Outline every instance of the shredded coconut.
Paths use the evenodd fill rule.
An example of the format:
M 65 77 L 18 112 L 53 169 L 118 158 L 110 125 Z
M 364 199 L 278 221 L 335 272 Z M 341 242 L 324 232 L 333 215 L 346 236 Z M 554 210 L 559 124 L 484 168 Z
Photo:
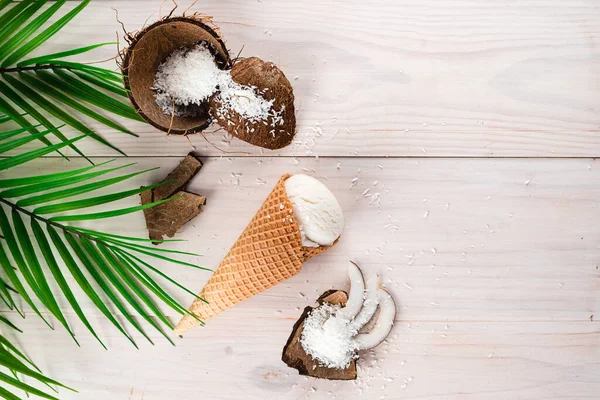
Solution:
M 352 360 L 357 358 L 355 342 L 353 338 L 358 333 L 348 325 L 349 321 L 340 314 L 338 317 L 337 312 L 342 308 L 338 305 L 332 305 L 324 302 L 324 304 L 312 310 L 304 321 L 304 326 L 300 341 L 304 351 L 318 361 L 321 365 L 331 368 L 342 369 L 347 368 Z
M 219 105 L 216 111 L 217 117 L 226 117 L 231 110 L 250 122 L 264 121 L 271 119 L 269 125 L 276 127 L 284 124 L 282 115 L 284 108 L 276 112 L 273 108 L 274 100 L 267 100 L 262 96 L 268 89 L 259 90 L 258 88 L 239 84 L 233 81 L 229 71 L 219 69 L 213 55 L 205 44 L 199 44 L 190 49 L 185 48 L 174 51 L 158 68 L 155 78 L 153 88 L 156 92 L 156 103 L 165 114 L 180 116 L 193 116 L 198 115 L 200 106 L 208 101 L 210 97 L 216 94 L 216 100 Z M 229 125 L 234 123 L 228 120 Z

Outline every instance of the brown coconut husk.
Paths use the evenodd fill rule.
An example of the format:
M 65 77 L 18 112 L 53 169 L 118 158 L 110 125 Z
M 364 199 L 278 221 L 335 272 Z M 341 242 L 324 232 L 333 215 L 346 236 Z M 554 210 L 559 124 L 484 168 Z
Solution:
M 355 380 L 357 376 L 356 360 L 352 360 L 349 366 L 344 369 L 337 369 L 321 366 L 318 361 L 312 358 L 312 356 L 306 353 L 301 345 L 300 340 L 304 326 L 304 322 L 313 307 L 306 307 L 298 320 L 294 325 L 292 332 L 282 352 L 282 361 L 290 367 L 298 370 L 301 375 L 305 375 L 317 378 L 332 380 Z M 332 304 L 339 304 L 344 306 L 348 299 L 346 292 L 339 290 L 328 290 L 317 299 L 317 303 L 321 305 L 326 302 Z
M 228 51 L 223 40 L 218 33 L 218 28 L 212 24 L 210 17 L 195 14 L 187 17 L 169 17 L 160 20 L 134 34 L 125 35 L 129 42 L 129 46 L 125 51 L 121 66 L 124 76 L 124 84 L 127 89 L 130 100 L 140 116 L 155 127 L 171 134 L 187 134 L 201 132 L 211 124 L 211 118 L 209 113 L 208 102 L 194 110 L 197 116 L 191 117 L 166 115 L 158 106 L 155 100 L 155 93 L 152 89 L 155 75 L 159 65 L 164 62 L 172 52 L 181 48 L 190 48 L 201 43 L 205 43 L 214 55 L 217 64 L 222 70 L 232 67 Z
M 274 100 L 273 109 L 276 113 L 282 110 L 283 124 L 274 125 L 271 117 L 266 121 L 250 122 L 232 110 L 219 116 L 217 110 L 221 105 L 216 95 L 210 101 L 211 113 L 222 127 L 231 135 L 252 144 L 269 149 L 279 149 L 291 144 L 295 133 L 296 123 L 294 104 L 294 97 L 292 85 L 281 70 L 273 63 L 264 61 L 256 57 L 251 57 L 236 62 L 231 69 L 232 79 L 239 84 L 257 88 L 263 98 L 269 101 Z
M 202 208 L 206 203 L 206 197 L 184 190 L 188 183 L 199 171 L 203 165 L 200 159 L 191 152 L 181 162 L 163 181 L 163 184 L 140 194 L 142 204 L 146 205 L 156 201 L 172 198 L 170 201 L 143 210 L 150 239 L 155 240 L 154 244 L 159 245 L 164 236 L 173 237 L 181 227 L 202 212 Z

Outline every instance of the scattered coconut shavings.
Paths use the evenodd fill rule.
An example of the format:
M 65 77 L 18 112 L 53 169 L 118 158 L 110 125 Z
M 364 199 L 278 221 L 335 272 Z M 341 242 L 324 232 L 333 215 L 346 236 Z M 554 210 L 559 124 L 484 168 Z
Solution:
M 347 368 L 352 360 L 357 358 L 355 350 L 355 343 L 353 339 L 357 332 L 349 328 L 348 324 L 348 320 L 336 314 L 342 308 L 338 305 L 332 305 L 328 303 L 324 304 L 312 310 L 304 322 L 304 328 L 301 337 L 300 342 L 306 353 L 310 355 L 322 365 L 331 368 L 342 369 Z
M 153 88 L 156 92 L 156 102 L 163 112 L 168 115 L 183 116 L 194 116 L 195 108 L 187 109 L 186 106 L 204 104 L 215 94 L 220 105 L 216 111 L 217 116 L 221 117 L 232 111 L 238 114 L 249 122 L 266 121 L 270 118 L 269 125 L 275 127 L 283 125 L 282 109 L 278 111 L 273 110 L 274 100 L 268 101 L 262 96 L 268 89 L 259 90 L 255 87 L 246 86 L 234 82 L 229 71 L 219 69 L 213 55 L 205 44 L 199 44 L 190 49 L 185 48 L 174 51 L 158 68 L 155 78 Z M 275 128 L 271 133 L 275 136 Z

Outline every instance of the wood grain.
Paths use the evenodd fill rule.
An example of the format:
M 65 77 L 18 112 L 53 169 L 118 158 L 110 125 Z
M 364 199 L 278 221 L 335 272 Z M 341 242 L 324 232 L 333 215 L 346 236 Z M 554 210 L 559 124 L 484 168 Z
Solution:
M 78 389 L 79 395 L 60 390 L 60 399 L 164 400 L 169 399 L 191 400 L 199 398 L 211 400 L 268 399 L 441 399 L 494 400 L 517 399 L 545 400 L 550 399 L 589 400 L 595 398 L 600 388 L 598 349 L 599 336 L 598 323 L 584 322 L 469 322 L 455 323 L 435 322 L 407 323 L 399 320 L 387 343 L 358 360 L 358 382 L 341 382 L 323 381 L 300 376 L 281 361 L 281 351 L 295 320 L 270 316 L 259 319 L 225 314 L 204 330 L 177 342 L 174 348 L 155 334 L 150 334 L 157 344 L 153 346 L 143 342 L 139 351 L 122 341 L 114 331 L 103 332 L 103 337 L 122 344 L 105 351 L 88 335 L 82 336 L 82 350 L 64 338 L 64 332 L 52 332 L 30 317 L 20 324 L 27 332 L 18 340 L 36 359 L 45 372 Z M 77 331 L 84 330 L 82 326 L 75 324 Z
M 189 138 L 169 137 L 147 125 L 123 122 L 141 136 L 137 139 L 89 123 L 133 158 L 114 161 L 118 165 L 137 160 L 134 170 L 162 167 L 116 186 L 115 191 L 161 181 L 194 146 L 206 164 L 188 188 L 208 198 L 205 210 L 176 235 L 187 242 L 168 244 L 169 248 L 203 254 L 183 259 L 210 268 L 216 267 L 282 173 L 308 173 L 322 180 L 338 197 L 348 220 L 340 244 L 307 262 L 297 276 L 233 308 L 170 346 L 156 331 L 146 328 L 155 345 L 132 333 L 141 350 L 134 349 L 77 290 L 75 296 L 109 351 L 104 351 L 79 322 L 56 286 L 52 289 L 83 347 L 79 349 L 60 326 L 51 332 L 31 311 L 23 321 L 14 313 L 2 311 L 26 333 L 8 333 L 48 375 L 80 390 L 79 395 L 60 390 L 60 399 L 120 400 L 209 399 L 424 399 L 497 400 L 596 399 L 600 390 L 600 231 L 600 167 L 594 157 L 600 156 L 600 9 L 594 0 L 376 1 L 205 0 L 192 9 L 215 17 L 232 52 L 277 62 L 294 85 L 299 126 L 295 142 L 281 151 L 268 152 L 215 132 Z M 358 382 L 326 382 L 302 377 L 281 362 L 281 350 L 301 310 L 329 288 L 345 289 L 348 259 L 356 260 L 369 274 L 378 273 L 399 304 L 395 327 L 386 343 L 361 357 Z M 36 55 L 112 40 L 121 29 L 110 7 L 118 8 L 120 20 L 132 31 L 158 18 L 159 2 L 95 0 Z M 55 172 L 84 165 L 84 161 L 49 157 L 3 173 L 1 178 Z M 147 236 L 142 213 L 82 226 L 133 236 Z M 198 292 L 211 273 L 155 260 L 154 265 Z M 87 138 L 79 147 L 98 162 L 117 155 Z M 113 58 L 117 49 L 109 45 L 79 59 L 87 61 Z M 165 288 L 186 305 L 193 299 L 165 282 Z M 138 204 L 139 198 L 120 201 L 122 207 Z M 71 10 L 79 1 L 72 0 L 64 7 Z M 115 68 L 114 59 L 102 65 Z M 178 316 L 165 309 L 175 323 Z
M 340 244 L 306 263 L 299 275 L 211 320 L 207 327 L 193 330 L 173 348 L 148 328 L 157 346 L 152 347 L 135 334 L 142 351 L 135 350 L 77 293 L 88 317 L 110 349 L 106 353 L 77 322 L 72 312 L 66 312 L 84 349 L 78 349 L 61 328 L 52 333 L 31 314 L 25 321 L 5 312 L 27 332 L 16 339 L 50 375 L 76 387 L 83 393 L 78 396 L 61 391 L 61 399 L 192 399 L 198 396 L 209 399 L 268 398 L 421 398 L 502 399 L 593 398 L 600 388 L 600 331 L 590 315 L 600 316 L 599 227 L 600 170 L 596 160 L 506 159 L 388 159 L 338 158 L 302 159 L 298 165 L 286 158 L 209 158 L 188 188 L 207 197 L 206 211 L 188 224 L 178 236 L 189 241 L 168 245 L 172 248 L 199 252 L 204 256 L 187 259 L 207 267 L 216 266 L 282 173 L 310 173 L 324 181 L 338 197 L 348 220 Z M 327 288 L 345 288 L 348 259 L 355 259 L 370 274 L 377 272 L 399 303 L 399 313 L 388 344 L 377 348 L 360 363 L 359 383 L 337 384 L 304 379 L 280 362 L 280 353 L 298 315 Z M 128 188 L 161 180 L 181 158 L 136 158 L 139 169 L 158 165 L 164 167 L 123 185 Z M 211 273 L 155 261 L 155 265 L 196 291 L 200 289 Z M 104 221 L 103 230 L 141 236 L 146 234 L 141 213 L 124 218 Z M 58 158 L 32 162 L 29 173 L 50 172 L 64 168 Z M 192 299 L 173 288 L 170 292 L 187 304 Z M 121 203 L 128 206 L 136 204 L 137 198 Z M 62 308 L 69 309 L 64 299 L 58 295 Z
M 268 154 L 337 156 L 360 155 L 364 156 L 595 157 L 600 156 L 600 52 L 600 10 L 594 1 L 440 1 L 347 1 L 342 4 L 335 1 L 231 1 L 207 0 L 192 10 L 215 16 L 233 54 L 243 49 L 242 56 L 258 56 L 279 64 L 294 85 L 299 126 L 295 143 L 286 149 Z M 127 29 L 133 31 L 158 18 L 159 1 L 96 1 L 89 5 L 77 20 L 62 31 L 43 51 L 52 52 L 113 39 L 120 28 L 110 7 L 116 7 Z M 186 139 L 165 136 L 148 125 L 129 124 L 142 138 L 136 139 L 99 127 L 101 134 L 132 156 L 185 154 L 190 147 Z M 234 139 L 229 144 L 222 134 L 208 135 L 214 144 L 226 150 L 260 154 L 260 150 Z M 112 58 L 117 50 L 112 45 L 85 56 L 86 61 Z M 113 155 L 111 151 L 88 141 L 80 146 L 89 155 Z M 206 154 L 221 155 L 201 137 L 193 137 L 191 142 Z

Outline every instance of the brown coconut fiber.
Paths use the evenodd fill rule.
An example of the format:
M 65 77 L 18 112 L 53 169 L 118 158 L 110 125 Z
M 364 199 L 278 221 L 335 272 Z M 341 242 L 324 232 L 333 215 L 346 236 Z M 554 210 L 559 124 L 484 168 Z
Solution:
M 287 196 L 284 183 L 291 175 L 287 174 L 282 176 L 251 221 L 229 251 L 199 295 L 207 302 L 195 299 L 189 311 L 204 321 L 237 304 L 297 274 L 305 261 L 332 246 L 324 246 L 316 248 L 309 248 L 302 245 L 300 230 L 294 215 L 291 202 Z M 181 335 L 200 323 L 189 315 L 184 315 L 174 330 L 176 334 Z
M 270 149 L 279 149 L 291 144 L 295 133 L 296 124 L 293 89 L 289 81 L 281 70 L 273 63 L 264 61 L 256 57 L 252 57 L 235 62 L 230 72 L 233 80 L 239 84 L 257 88 L 263 98 L 268 101 L 273 100 L 273 111 L 280 112 L 283 122 L 274 124 L 270 116 L 265 123 L 261 121 L 251 122 L 231 110 L 221 116 L 217 111 L 221 104 L 216 96 L 212 98 L 210 104 L 211 114 L 216 117 L 219 124 L 231 135 L 254 145 Z
M 202 212 L 202 208 L 206 203 L 206 197 L 185 190 L 186 185 L 199 171 L 203 165 L 200 159 L 191 152 L 181 162 L 162 182 L 163 184 L 150 190 L 140 193 L 142 205 L 169 198 L 172 200 L 143 210 L 150 239 L 155 240 L 154 244 L 158 245 L 164 236 L 173 237 L 181 227 Z
M 144 29 L 131 38 L 131 42 L 125 53 L 122 64 L 122 71 L 125 76 L 124 81 L 130 100 L 139 115 L 152 125 L 159 129 L 172 134 L 186 134 L 200 132 L 208 127 L 212 121 L 209 114 L 208 102 L 197 111 L 199 115 L 192 117 L 165 115 L 156 102 L 155 93 L 152 89 L 155 75 L 160 64 L 164 62 L 172 52 L 181 48 L 190 48 L 200 43 L 206 43 L 213 53 L 218 66 L 222 69 L 230 68 L 229 54 L 223 41 L 214 28 L 210 26 L 210 18 L 195 15 L 190 17 L 176 17 L 160 20 Z

